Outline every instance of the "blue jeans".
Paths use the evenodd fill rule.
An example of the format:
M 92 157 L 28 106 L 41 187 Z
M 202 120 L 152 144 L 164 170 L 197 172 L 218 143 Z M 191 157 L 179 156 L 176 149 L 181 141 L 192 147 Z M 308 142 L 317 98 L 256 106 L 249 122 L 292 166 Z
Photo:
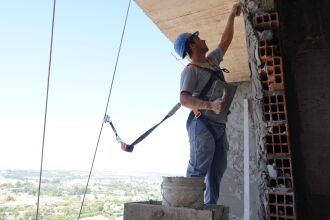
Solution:
M 216 204 L 219 197 L 220 182 L 225 171 L 227 167 L 227 159 L 228 143 L 226 135 L 226 128 L 225 124 L 213 122 L 206 119 L 201 119 L 207 121 L 214 130 L 217 136 L 214 138 L 211 133 L 205 125 L 204 122 L 199 119 L 194 118 L 191 122 L 188 131 L 189 138 L 190 144 L 190 158 L 188 166 L 186 175 L 189 177 L 205 177 L 206 189 L 204 195 L 204 200 L 205 204 Z

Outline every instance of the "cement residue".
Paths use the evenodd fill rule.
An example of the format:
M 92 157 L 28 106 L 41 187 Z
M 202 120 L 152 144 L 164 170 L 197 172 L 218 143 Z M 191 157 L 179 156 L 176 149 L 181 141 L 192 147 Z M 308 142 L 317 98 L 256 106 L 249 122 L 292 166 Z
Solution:
M 244 109 L 243 104 L 244 99 L 252 100 L 251 93 L 251 86 L 250 82 L 240 82 L 242 83 L 237 83 L 238 87 L 232 104 L 230 110 L 230 115 L 228 116 L 227 131 L 227 137 L 229 142 L 228 161 L 227 170 L 222 181 L 221 186 L 222 192 L 221 190 L 220 204 L 225 204 L 231 207 L 230 219 L 239 219 L 243 216 L 244 180 L 244 175 L 243 171 L 244 167 L 243 161 L 244 143 L 244 128 L 243 123 L 244 119 L 243 114 Z M 257 154 L 257 150 L 255 138 L 255 127 L 253 119 L 253 111 L 250 103 L 249 116 L 249 125 L 250 147 L 250 180 L 251 202 L 251 215 L 253 219 L 257 219 L 257 213 L 256 198 L 252 195 L 257 195 L 257 179 L 258 173 Z
M 267 129 L 266 124 L 263 119 L 262 102 L 262 87 L 259 78 L 260 65 L 261 63 L 259 59 L 258 48 L 258 41 L 257 34 L 254 29 L 251 20 L 246 19 L 246 24 L 247 40 L 249 60 L 251 75 L 251 98 L 253 113 L 253 119 L 255 127 L 254 131 L 255 133 L 255 143 L 257 147 L 258 175 L 257 174 L 258 191 L 259 195 L 258 204 L 258 219 L 266 219 L 267 195 L 266 196 L 267 188 L 267 184 L 266 179 L 267 175 L 266 162 L 266 156 L 264 148 L 264 138 L 267 133 Z
M 249 99 L 249 119 L 250 153 L 250 167 L 251 219 L 266 219 L 267 195 L 267 184 L 266 180 L 267 176 L 266 161 L 266 157 L 264 149 L 264 138 L 267 133 L 267 129 L 266 124 L 263 119 L 262 102 L 262 87 L 259 78 L 259 69 L 260 63 L 258 51 L 258 36 L 253 27 L 253 19 L 250 20 L 254 13 L 260 13 L 260 9 L 256 8 L 258 4 L 252 4 L 250 0 L 249 8 L 242 9 L 245 10 L 244 16 L 246 28 L 246 34 L 249 64 L 250 68 L 250 82 L 244 82 L 238 83 L 238 88 L 234 100 L 230 109 L 231 113 L 228 118 L 227 129 L 227 135 L 230 147 L 228 154 L 228 167 L 221 184 L 221 191 L 220 204 L 224 204 L 231 207 L 230 219 L 242 219 L 244 206 L 243 201 L 244 196 L 243 193 L 244 182 L 243 171 L 243 163 L 244 141 L 243 136 L 244 132 L 243 121 L 243 99 Z

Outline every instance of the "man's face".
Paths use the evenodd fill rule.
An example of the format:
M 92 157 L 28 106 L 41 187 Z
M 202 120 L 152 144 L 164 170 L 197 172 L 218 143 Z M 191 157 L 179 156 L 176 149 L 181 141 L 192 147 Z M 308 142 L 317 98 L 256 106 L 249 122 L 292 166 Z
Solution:
M 209 49 L 206 44 L 205 41 L 206 40 L 201 40 L 198 36 L 194 36 L 193 39 L 193 48 L 194 46 L 196 50 L 200 53 L 206 53 Z

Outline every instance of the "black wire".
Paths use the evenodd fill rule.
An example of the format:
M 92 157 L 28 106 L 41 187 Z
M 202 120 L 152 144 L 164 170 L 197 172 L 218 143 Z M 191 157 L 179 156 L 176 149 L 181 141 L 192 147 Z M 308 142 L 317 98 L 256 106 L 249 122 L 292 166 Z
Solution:
M 46 99 L 45 108 L 44 121 L 43 134 L 42 145 L 41 160 L 39 178 L 38 197 L 37 201 L 36 220 L 38 220 L 39 214 L 39 205 L 41 186 L 41 181 L 43 166 L 44 147 L 45 139 L 46 126 L 47 118 L 48 103 L 49 91 L 50 74 L 52 57 L 53 38 L 54 30 L 55 12 L 56 4 L 56 0 L 54 0 L 53 7 L 53 12 L 52 25 L 51 34 L 50 51 L 49 58 L 48 77 L 47 84 Z
M 127 20 L 131 3 L 131 0 L 129 0 L 129 3 L 127 9 L 125 20 L 122 33 L 116 61 L 113 73 L 113 75 L 110 88 L 109 91 L 107 102 L 104 115 L 103 118 L 105 117 L 107 112 L 111 95 L 113 85 L 117 67 L 118 62 L 122 44 L 125 31 L 126 27 Z M 98 138 L 96 146 L 92 163 L 89 174 L 87 183 L 86 185 L 84 194 L 82 202 L 79 213 L 78 220 L 80 219 L 81 214 L 84 202 L 88 187 L 95 160 L 101 135 L 102 133 L 104 123 L 102 120 L 102 123 Z

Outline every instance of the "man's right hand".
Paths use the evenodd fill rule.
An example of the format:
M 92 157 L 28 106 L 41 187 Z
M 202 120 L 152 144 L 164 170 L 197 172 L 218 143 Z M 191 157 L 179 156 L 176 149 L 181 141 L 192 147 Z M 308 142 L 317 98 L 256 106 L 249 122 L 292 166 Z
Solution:
M 213 110 L 216 114 L 220 114 L 223 110 L 225 107 L 225 100 L 223 98 L 219 98 L 215 100 L 211 102 L 210 101 L 211 110 Z
M 225 90 L 223 96 L 213 101 L 207 101 L 201 100 L 197 98 L 186 92 L 181 92 L 180 97 L 180 101 L 182 105 L 186 107 L 191 109 L 208 110 L 214 111 L 217 115 L 218 114 L 225 108 L 226 99 L 226 95 Z

